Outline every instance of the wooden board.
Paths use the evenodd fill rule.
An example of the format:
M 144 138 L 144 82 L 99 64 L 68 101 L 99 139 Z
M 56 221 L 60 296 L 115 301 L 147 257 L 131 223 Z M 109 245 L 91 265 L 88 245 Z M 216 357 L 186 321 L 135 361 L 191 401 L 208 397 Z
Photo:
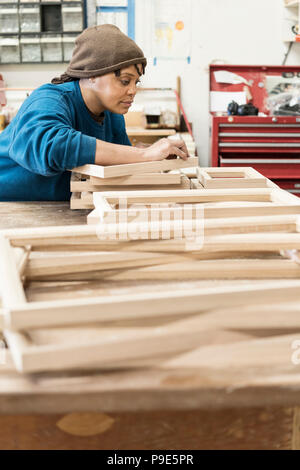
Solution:
M 147 204 L 156 203 L 196 203 L 228 201 L 246 201 L 269 202 L 273 202 L 273 195 L 276 191 L 269 188 L 244 188 L 240 189 L 219 189 L 215 190 L 211 189 L 189 190 L 168 190 L 167 192 L 163 191 L 128 191 L 122 192 L 121 196 L 126 198 L 128 204 L 139 203 Z M 110 204 L 118 204 L 120 197 L 118 192 L 103 192 L 101 196 L 105 197 Z
M 287 298 L 291 301 L 300 299 L 299 289 L 300 281 L 296 280 L 289 280 L 284 283 L 273 281 L 267 282 L 263 285 L 254 283 L 249 286 L 226 285 L 226 287 L 208 288 L 202 290 L 188 289 L 175 291 L 168 291 L 156 293 L 142 293 L 136 294 L 133 289 L 127 294 L 115 296 L 98 296 L 85 298 L 57 300 L 24 303 L 19 306 L 13 304 L 6 308 L 4 322 L 6 328 L 23 329 L 47 326 L 79 324 L 88 324 L 102 321 L 154 317 L 165 315 L 181 316 L 220 307 L 224 305 L 229 306 L 242 305 L 246 302 L 252 304 L 268 303 L 273 301 L 284 302 Z
M 140 191 L 145 189 L 145 186 L 149 190 L 164 190 L 166 191 L 172 189 L 176 190 L 181 189 L 190 189 L 190 180 L 184 175 L 179 175 L 179 181 L 178 184 L 173 184 L 168 183 L 167 185 L 163 184 L 159 185 L 158 184 L 152 185 L 149 180 L 147 185 L 144 184 L 140 185 L 132 185 L 126 186 L 125 184 L 121 185 L 110 185 L 112 186 L 104 185 L 93 185 L 89 182 L 79 181 L 71 182 L 70 190 L 77 193 L 92 192 L 123 191 Z M 178 175 L 175 175 L 177 179 Z M 102 181 L 107 181 L 106 179 Z
M 140 174 L 124 176 L 112 178 L 99 178 L 91 176 L 87 181 L 90 185 L 95 186 L 123 186 L 154 185 L 167 185 L 180 184 L 181 180 L 181 176 L 180 173 L 148 173 L 144 174 Z M 71 191 L 78 191 L 78 189 L 72 189 L 71 185 Z
M 217 219 L 203 219 L 203 226 L 205 237 L 205 245 L 210 246 L 233 245 L 238 242 L 245 249 L 248 243 L 251 249 L 259 249 L 263 246 L 269 251 L 273 249 L 290 249 L 297 248 L 299 244 L 298 221 L 296 216 L 286 216 L 252 217 Z M 99 232 L 97 226 L 79 225 L 81 226 L 43 227 L 33 229 L 3 230 L 1 235 L 9 239 L 12 246 L 17 247 L 43 247 L 47 250 L 52 246 L 66 246 L 65 252 L 68 246 L 78 245 L 78 249 L 87 247 L 91 250 L 96 249 L 100 251 L 124 250 L 135 251 L 162 251 L 171 252 L 178 251 L 185 252 L 186 240 L 163 240 L 129 241 L 111 241 L 103 242 L 99 237 Z M 284 231 L 284 234 L 276 233 L 252 233 L 256 228 L 260 231 L 274 230 L 274 232 Z
M 201 323 L 192 322 L 193 328 L 190 327 L 190 320 L 184 320 L 157 327 L 106 327 L 102 325 L 93 325 L 89 327 L 71 328 L 41 329 L 26 331 L 26 345 L 21 347 L 12 341 L 9 348 L 17 350 L 17 356 L 18 370 L 24 372 L 32 372 L 58 370 L 85 367 L 95 365 L 100 369 L 115 368 L 126 368 L 143 364 L 150 363 L 151 358 L 155 358 L 187 351 L 201 343 L 207 344 L 207 332 L 203 330 Z M 17 333 L 22 338 L 25 334 Z
M 118 239 L 126 239 L 128 234 L 137 233 L 137 239 L 151 239 L 151 234 L 155 234 L 156 238 L 164 233 L 166 238 L 168 233 L 173 234 L 177 228 L 177 234 L 182 233 L 188 235 L 187 230 L 198 230 L 198 232 L 206 236 L 239 233 L 272 232 L 282 232 L 289 233 L 298 231 L 299 224 L 296 215 L 244 217 L 211 219 L 206 219 L 199 211 L 197 220 L 193 216 L 193 211 L 178 213 L 181 218 L 176 219 L 170 210 L 170 216 L 164 220 L 156 220 L 150 212 L 148 216 L 142 217 L 142 212 L 139 217 L 138 214 L 133 212 L 133 216 L 126 221 L 120 222 L 110 223 L 109 217 L 103 217 L 101 210 L 97 208 L 88 215 L 87 220 L 87 225 L 93 225 L 102 224 L 98 231 L 99 237 L 103 230 L 107 235 L 112 234 L 112 237 L 118 234 Z M 112 214 L 112 221 L 114 218 Z M 198 219 L 202 216 L 201 220 Z
M 37 257 L 33 252 L 23 269 L 23 273 L 27 281 L 47 277 L 72 273 L 81 273 L 95 271 L 105 271 L 113 269 L 121 269 L 132 268 L 140 266 L 147 266 L 165 263 L 179 262 L 183 259 L 178 255 L 158 254 L 152 253 L 107 251 L 103 252 L 100 251 L 96 252 L 72 254 L 68 253 L 67 254 L 61 253 L 56 254 L 52 253 Z
M 215 260 L 197 261 L 196 259 L 191 261 L 154 266 L 135 269 L 130 269 L 120 272 L 114 271 L 103 273 L 105 279 L 118 280 L 162 280 L 160 281 L 173 280 L 210 279 L 283 279 L 300 278 L 300 265 L 290 260 L 278 259 L 274 260 L 262 259 L 249 259 Z

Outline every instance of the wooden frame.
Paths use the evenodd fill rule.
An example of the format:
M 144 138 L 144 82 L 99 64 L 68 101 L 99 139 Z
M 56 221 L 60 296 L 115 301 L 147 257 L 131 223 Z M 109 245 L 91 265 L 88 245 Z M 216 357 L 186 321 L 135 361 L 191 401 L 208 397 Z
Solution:
M 101 192 L 102 196 L 106 199 L 109 204 L 117 204 L 121 198 L 126 198 L 127 204 L 168 204 L 173 203 L 178 204 L 183 203 L 188 204 L 193 203 L 197 204 L 204 203 L 213 203 L 217 202 L 221 203 L 239 201 L 238 207 L 241 207 L 241 202 L 274 203 L 280 204 L 282 201 L 280 197 L 280 193 L 276 193 L 272 188 L 242 188 L 240 189 L 186 189 L 172 190 L 164 191 L 166 190 L 120 191 L 114 191 L 110 192 L 106 191 Z M 95 208 L 93 201 L 93 196 L 97 192 L 84 194 L 82 193 L 81 198 L 74 192 L 72 196 L 75 198 L 71 201 L 71 208 Z M 271 206 L 268 203 L 264 207 Z M 300 205 L 300 200 L 297 204 L 293 205 Z M 78 203 L 75 203 L 76 197 Z M 297 203 L 295 199 L 293 203 Z
M 222 168 L 215 167 L 217 168 L 197 168 L 198 179 L 204 188 L 210 189 L 233 188 L 262 188 L 268 186 L 268 179 L 266 178 L 257 171 L 251 167 Z
M 32 328 L 38 329 L 47 326 L 91 324 L 91 331 L 95 331 L 95 322 L 112 322 L 117 320 L 132 319 L 139 320 L 167 315 L 180 318 L 184 315 L 221 307 L 224 303 L 228 306 L 244 305 L 245 301 L 249 304 L 257 304 L 282 300 L 287 297 L 291 300 L 300 301 L 300 281 L 292 281 L 284 285 L 280 282 L 267 285 L 207 287 L 201 291 L 195 289 L 160 293 L 128 294 L 112 297 L 75 298 L 63 300 L 27 302 L 13 251 L 8 238 L 0 237 L 0 251 L 3 262 L 0 268 L 1 294 L 4 313 L 3 318 L 5 337 L 9 345 L 17 371 L 34 372 L 45 370 L 56 370 L 84 366 L 95 362 L 100 367 L 128 367 L 128 361 L 148 359 L 159 354 L 176 353 L 196 347 L 199 342 L 199 334 L 206 334 L 201 324 L 190 327 L 190 320 L 186 320 L 163 327 L 155 328 L 132 328 L 124 329 L 99 326 L 99 335 L 91 341 L 91 337 L 85 329 L 80 329 L 81 335 L 85 332 L 88 338 L 80 343 L 65 341 L 61 344 L 45 342 L 39 339 L 39 335 L 46 336 L 68 335 L 68 330 L 43 331 L 35 333 Z M 70 336 L 74 335 L 75 330 L 69 330 Z M 26 330 L 26 333 L 14 330 Z
M 120 269 L 179 260 L 184 255 L 143 253 L 136 252 L 92 253 L 88 256 L 80 254 L 74 256 L 64 254 L 64 264 L 61 257 L 38 258 L 28 261 L 28 245 L 42 242 L 47 246 L 47 239 L 41 237 L 50 231 L 46 228 L 29 231 L 27 236 L 22 230 L 4 232 L 0 238 L 0 253 L 2 262 L 0 268 L 0 286 L 3 308 L 3 324 L 5 337 L 8 343 L 17 371 L 34 372 L 96 365 L 101 368 L 130 367 L 147 363 L 159 355 L 179 353 L 197 346 L 201 337 L 205 338 L 206 332 L 200 324 L 191 328 L 188 320 L 170 324 L 165 328 L 122 328 L 104 325 L 123 320 L 145 321 L 145 319 L 159 319 L 167 315 L 179 319 L 183 316 L 226 306 L 234 306 L 281 301 L 286 299 L 300 301 L 300 281 L 291 281 L 286 284 L 275 282 L 264 285 L 239 286 L 235 285 L 178 291 L 167 291 L 163 293 L 130 293 L 117 296 L 101 296 L 85 298 L 73 296 L 69 299 L 38 301 L 27 301 L 21 278 L 32 275 L 36 269 L 39 275 L 73 272 L 81 274 L 97 266 L 97 269 L 116 268 L 117 277 Z M 92 231 L 91 227 L 52 227 L 52 234 L 48 234 L 52 243 L 61 243 L 63 238 L 68 251 L 66 232 L 72 233 L 70 243 L 83 228 L 82 241 L 88 241 Z M 286 260 L 275 260 L 268 263 L 264 260 L 264 274 L 278 269 L 281 274 L 289 272 Z M 293 276 L 297 276 L 300 268 L 293 263 L 288 261 Z M 262 270 L 262 262 L 254 260 L 253 273 Z M 43 340 L 44 336 L 53 338 L 64 336 L 64 342 Z M 42 327 L 67 326 L 61 330 L 38 330 Z M 233 261 L 228 261 L 226 270 L 233 271 Z M 174 264 L 173 272 L 179 269 L 184 271 L 184 266 Z M 82 338 L 82 334 L 86 339 L 79 342 L 68 338 Z M 194 272 L 200 268 L 197 262 L 193 266 Z M 97 329 L 97 337 L 90 334 Z M 298 236 L 298 245 L 300 248 L 300 239 L 298 234 L 291 234 Z M 24 248 L 13 248 L 15 244 Z M 202 267 L 207 271 L 208 263 Z M 18 250 L 16 259 L 14 250 Z M 166 272 L 169 268 L 161 267 Z
M 124 295 L 116 298 L 102 297 L 45 302 L 31 302 L 27 303 L 13 251 L 13 244 L 26 247 L 34 243 L 41 243 L 42 230 L 37 230 L 35 238 L 33 229 L 26 238 L 26 231 L 21 230 L 13 232 L 3 232 L 0 240 L 1 258 L 1 293 L 5 315 L 5 324 L 6 328 L 20 329 L 43 326 L 86 323 L 116 319 L 153 316 L 153 310 L 157 316 L 164 314 L 179 315 L 196 312 L 203 309 L 214 308 L 226 301 L 231 305 L 238 305 L 248 297 L 253 288 L 232 286 L 229 288 L 205 289 L 201 291 L 167 292 L 154 294 L 136 294 Z M 235 251 L 240 250 L 265 250 L 277 251 L 281 248 L 300 248 L 300 233 L 285 234 L 271 233 L 269 234 L 253 234 L 231 235 L 216 237 L 209 237 L 205 239 L 204 250 L 223 249 Z M 118 267 L 122 267 L 121 255 L 116 255 L 114 260 L 111 253 L 107 253 L 106 265 L 102 255 L 97 259 L 86 259 L 82 256 L 76 255 L 65 272 L 72 272 L 69 267 L 76 266 L 73 272 L 91 271 L 93 263 L 98 269 L 97 262 L 103 268 L 111 269 L 119 263 Z M 258 291 L 253 300 L 255 302 L 270 300 L 270 291 L 281 298 L 287 294 L 298 297 L 297 283 L 287 287 L 278 284 L 273 288 L 257 287 Z M 161 263 L 168 261 L 166 257 L 141 254 L 138 261 L 138 254 L 123 254 L 124 267 Z M 67 249 L 66 233 L 73 231 L 68 242 L 72 243 L 76 233 L 81 232 L 81 227 L 52 227 L 52 236 L 48 233 L 49 240 L 42 239 L 45 245 L 53 243 L 59 244 L 64 240 Z M 172 252 L 174 248 L 172 242 L 178 241 L 173 240 L 165 242 L 140 242 L 146 251 L 149 243 L 150 251 L 157 249 L 161 246 L 166 252 Z M 91 227 L 83 227 L 83 238 L 89 242 L 91 233 L 95 236 L 95 230 Z M 56 267 L 50 259 L 50 266 L 44 263 L 46 268 L 57 274 L 61 260 L 56 261 Z M 178 261 L 179 257 L 172 255 L 169 261 L 173 262 Z M 29 265 L 29 271 L 32 275 L 34 267 Z M 22 273 L 26 273 L 26 268 L 22 267 Z M 131 245 L 137 249 L 136 242 Z M 38 271 L 40 276 L 45 271 Z M 41 270 L 41 265 L 36 267 Z M 47 228 L 43 232 L 48 232 Z
M 166 159 L 161 161 L 157 161 L 142 163 L 136 163 L 119 165 L 103 166 L 90 164 L 77 167 L 72 169 L 73 172 L 100 178 L 109 178 L 122 176 L 167 171 L 177 169 L 193 167 L 198 165 L 198 157 L 189 157 L 188 160 L 183 160 L 179 158 L 175 159 Z
M 166 192 L 162 191 L 115 192 L 101 192 L 98 196 L 94 193 L 78 201 L 77 206 L 84 208 L 97 209 L 101 220 L 111 223 L 117 223 L 122 220 L 129 220 L 138 215 L 139 210 L 150 210 L 157 221 L 167 213 L 170 218 L 179 218 L 183 208 L 175 205 L 184 203 L 188 204 L 195 203 L 189 209 L 189 217 L 194 218 L 199 216 L 197 208 L 203 207 L 204 218 L 222 218 L 281 215 L 300 214 L 300 199 L 276 187 L 260 188 L 220 189 L 210 190 L 206 189 L 170 191 Z M 125 206 L 120 209 L 118 205 L 121 200 Z M 97 197 L 98 203 L 96 207 L 93 198 Z M 94 213 L 88 220 L 94 219 L 96 214 Z M 155 204 L 151 208 L 149 204 Z

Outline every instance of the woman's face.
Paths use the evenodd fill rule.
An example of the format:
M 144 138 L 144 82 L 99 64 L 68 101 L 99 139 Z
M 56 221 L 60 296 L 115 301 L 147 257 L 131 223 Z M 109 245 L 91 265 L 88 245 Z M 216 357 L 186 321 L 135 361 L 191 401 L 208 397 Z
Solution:
M 135 64 L 126 68 L 120 70 L 120 76 L 116 76 L 114 72 L 101 76 L 90 79 L 91 89 L 93 93 L 94 105 L 97 103 L 97 109 L 108 110 L 114 113 L 121 114 L 126 114 L 132 104 L 137 91 L 137 86 L 140 81 L 139 79 L 140 75 L 138 74 Z M 142 68 L 141 64 L 136 64 L 141 74 L 142 76 Z

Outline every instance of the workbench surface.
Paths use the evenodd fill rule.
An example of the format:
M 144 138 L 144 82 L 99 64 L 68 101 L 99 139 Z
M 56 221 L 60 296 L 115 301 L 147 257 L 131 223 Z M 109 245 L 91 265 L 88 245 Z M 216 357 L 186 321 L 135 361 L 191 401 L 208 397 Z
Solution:
M 0 448 L 73 448 L 122 449 L 171 448 L 175 449 L 234 448 L 297 448 L 300 441 L 298 426 L 300 419 L 299 409 L 294 407 L 300 404 L 300 366 L 295 367 L 293 374 L 289 369 L 267 379 L 262 372 L 247 370 L 241 375 L 234 370 L 223 375 L 222 370 L 199 369 L 195 370 L 167 370 L 149 369 L 125 371 L 109 371 L 89 370 L 23 375 L 5 369 L 5 365 L 0 367 L 0 430 Z M 0 203 L 0 229 L 57 225 L 85 224 L 88 210 L 70 211 L 68 202 L 41 202 L 35 203 Z M 93 438 L 80 438 L 72 436 L 73 441 L 69 441 L 53 426 L 63 413 L 83 412 L 116 424 L 99 438 L 97 432 Z M 12 444 L 9 437 L 14 435 L 16 425 L 25 433 L 34 428 L 37 433 L 40 426 L 51 426 L 53 438 L 46 447 L 45 439 L 24 439 L 20 433 L 18 444 Z M 220 340 L 219 335 L 223 334 L 231 336 L 229 332 L 219 332 L 211 337 L 211 345 Z M 20 415 L 26 415 L 22 422 Z
M 91 210 L 70 210 L 70 202 L 45 202 L 0 202 L 0 229 L 33 227 L 48 226 L 73 225 L 86 224 L 86 217 Z

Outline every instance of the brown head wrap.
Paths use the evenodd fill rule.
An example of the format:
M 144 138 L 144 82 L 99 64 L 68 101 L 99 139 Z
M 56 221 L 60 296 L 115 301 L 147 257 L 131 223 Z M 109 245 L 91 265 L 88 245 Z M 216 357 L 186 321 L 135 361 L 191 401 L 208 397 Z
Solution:
M 141 49 L 137 46 L 135 42 L 119 30 L 116 26 L 109 24 L 105 24 L 85 29 L 76 39 L 72 57 L 66 72 L 62 75 L 53 79 L 52 84 L 58 84 L 80 78 L 88 78 L 103 75 L 136 64 L 143 64 L 143 74 L 147 61 Z

